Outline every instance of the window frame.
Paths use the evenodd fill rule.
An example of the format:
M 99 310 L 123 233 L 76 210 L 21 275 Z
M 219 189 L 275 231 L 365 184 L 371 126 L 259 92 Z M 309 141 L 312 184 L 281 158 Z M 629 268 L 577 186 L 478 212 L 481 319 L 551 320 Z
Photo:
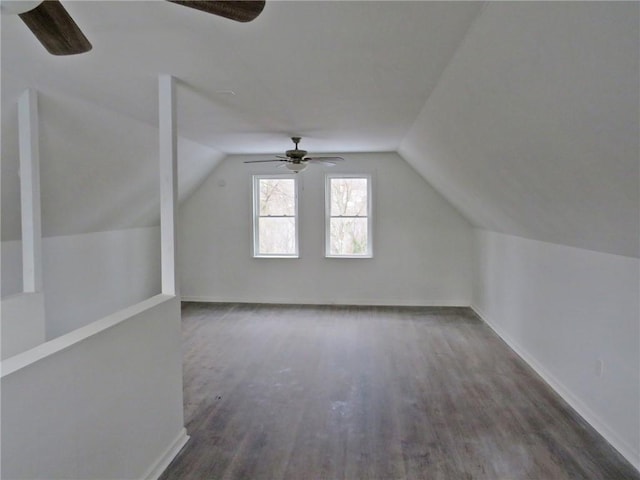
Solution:
M 252 177 L 252 182 L 253 206 L 252 210 L 253 240 L 253 258 L 299 258 L 299 208 L 298 204 L 299 194 L 299 182 L 296 174 L 254 174 Z M 259 248 L 259 230 L 260 210 L 260 180 L 265 179 L 291 179 L 294 183 L 294 204 L 295 238 L 295 252 L 290 254 L 284 254 L 280 253 L 276 254 L 260 253 Z M 276 218 L 291 218 L 289 215 Z M 265 218 L 274 217 L 272 216 L 266 216 Z
M 360 259 L 373 257 L 373 198 L 372 175 L 365 173 L 327 173 L 325 176 L 325 258 L 356 258 Z M 331 179 L 349 179 L 351 178 L 360 179 L 366 179 L 367 183 L 367 248 L 365 254 L 332 254 L 330 241 L 331 239 L 330 231 L 332 218 L 362 218 L 362 216 L 345 216 L 331 217 Z

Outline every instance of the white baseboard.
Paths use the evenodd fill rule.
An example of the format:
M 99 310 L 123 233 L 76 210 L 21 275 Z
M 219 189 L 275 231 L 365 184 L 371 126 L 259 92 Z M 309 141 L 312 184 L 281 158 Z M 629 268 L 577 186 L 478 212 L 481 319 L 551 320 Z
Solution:
M 182 295 L 181 302 L 225 303 L 276 304 L 307 305 L 369 306 L 388 306 L 393 307 L 397 306 L 418 307 L 464 307 L 468 308 L 468 303 L 453 301 L 423 302 L 419 301 L 414 302 L 403 300 L 393 301 L 395 300 L 350 299 L 338 301 L 318 301 L 317 299 L 305 298 L 297 298 L 293 300 L 289 298 L 277 299 L 273 298 L 265 299 L 227 298 L 208 296 L 202 296 Z
M 171 462 L 186 444 L 190 438 L 187 434 L 186 428 L 183 428 L 176 437 L 169 447 L 165 451 L 149 468 L 146 473 L 142 478 L 144 480 L 157 480 Z
M 640 452 L 622 438 L 612 429 L 579 398 L 575 395 L 560 381 L 544 367 L 524 348 L 515 341 L 502 329 L 494 323 L 476 306 L 472 305 L 470 307 L 482 321 L 486 324 L 518 355 L 558 394 L 609 443 L 640 472 Z

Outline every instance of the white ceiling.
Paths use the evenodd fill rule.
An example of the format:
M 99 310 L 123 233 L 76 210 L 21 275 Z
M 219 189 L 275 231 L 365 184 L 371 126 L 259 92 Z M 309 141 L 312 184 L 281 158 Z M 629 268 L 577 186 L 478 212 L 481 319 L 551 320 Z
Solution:
M 294 133 L 305 137 L 302 146 L 310 151 L 394 151 L 415 119 L 482 4 L 478 2 L 416 2 L 280 1 L 268 0 L 263 13 L 251 23 L 242 24 L 164 1 L 70 1 L 62 2 L 93 44 L 91 52 L 73 57 L 55 57 L 48 54 L 16 15 L 2 15 L 2 103 L 12 102 L 26 85 L 87 100 L 154 126 L 157 121 L 157 73 L 174 74 L 181 82 L 179 93 L 179 131 L 182 136 L 227 153 L 252 153 L 281 152 L 292 145 L 288 139 Z
M 522 237 L 628 256 L 640 256 L 640 2 L 496 2 L 489 4 L 475 22 L 446 69 L 399 151 L 423 176 L 477 226 Z
M 94 46 L 90 53 L 66 57 L 50 56 L 17 16 L 3 13 L 1 21 L 2 106 L 2 239 L 17 239 L 20 235 L 18 159 L 16 100 L 28 86 L 40 92 L 42 215 L 44 236 L 81 233 L 157 223 L 157 149 L 153 131 L 157 124 L 157 74 L 170 73 L 178 79 L 178 128 L 183 147 L 179 151 L 181 198 L 188 197 L 226 153 L 280 153 L 293 146 L 288 138 L 295 134 L 304 136 L 301 146 L 313 153 L 396 150 L 480 8 L 480 3 L 374 2 L 287 2 L 268 0 L 263 13 L 251 23 L 242 24 L 164 1 L 66 1 L 62 2 Z
M 252 23 L 241 24 L 160 0 L 142 2 L 64 1 L 65 5 L 94 45 L 90 53 L 72 57 L 51 57 L 16 16 L 1 15 L 2 135 L 2 239 L 19 238 L 19 213 L 15 100 L 27 86 L 41 91 L 43 223 L 44 235 L 124 228 L 154 222 L 156 168 L 157 74 L 166 72 L 179 78 L 178 124 L 183 146 L 179 161 L 184 171 L 191 172 L 181 194 L 188 196 L 226 154 L 280 153 L 290 147 L 289 135 L 303 135 L 302 147 L 313 153 L 398 151 L 416 170 L 478 227 L 534 239 L 623 255 L 640 256 L 639 114 L 640 78 L 640 4 L 636 2 L 490 2 L 268 1 L 262 14 Z

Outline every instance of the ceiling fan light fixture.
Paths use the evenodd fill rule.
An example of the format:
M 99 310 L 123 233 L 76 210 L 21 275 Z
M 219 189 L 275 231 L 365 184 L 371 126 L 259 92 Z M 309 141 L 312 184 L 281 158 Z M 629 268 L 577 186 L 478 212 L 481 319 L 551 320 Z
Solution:
M 307 164 L 305 163 L 286 163 L 285 165 L 287 169 L 288 169 L 296 173 L 302 172 L 305 168 L 306 170 Z

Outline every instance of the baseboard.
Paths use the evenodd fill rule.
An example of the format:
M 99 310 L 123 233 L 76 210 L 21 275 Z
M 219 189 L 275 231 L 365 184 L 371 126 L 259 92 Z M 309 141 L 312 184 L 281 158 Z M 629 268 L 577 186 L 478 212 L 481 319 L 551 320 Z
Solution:
M 146 473 L 142 478 L 144 480 L 157 480 L 188 441 L 190 437 L 187 434 L 186 428 L 183 428 L 176 437 L 169 447 L 165 451 L 149 468 Z
M 350 299 L 338 301 L 319 301 L 316 299 L 307 298 L 285 299 L 266 299 L 226 298 L 210 296 L 200 296 L 182 295 L 181 302 L 225 303 L 276 304 L 307 305 L 327 305 L 350 306 L 385 306 L 394 307 L 398 306 L 417 307 L 463 307 L 468 308 L 468 302 L 447 301 L 429 302 L 420 301 L 412 302 L 404 300 L 398 301 L 390 300 L 354 299 Z
M 486 324 L 526 363 L 565 401 L 611 445 L 640 472 L 640 452 L 637 451 L 623 439 L 612 429 L 579 398 L 572 393 L 568 388 L 544 367 L 525 349 L 515 341 L 502 329 L 491 321 L 477 306 L 471 305 L 470 307 L 479 318 Z

